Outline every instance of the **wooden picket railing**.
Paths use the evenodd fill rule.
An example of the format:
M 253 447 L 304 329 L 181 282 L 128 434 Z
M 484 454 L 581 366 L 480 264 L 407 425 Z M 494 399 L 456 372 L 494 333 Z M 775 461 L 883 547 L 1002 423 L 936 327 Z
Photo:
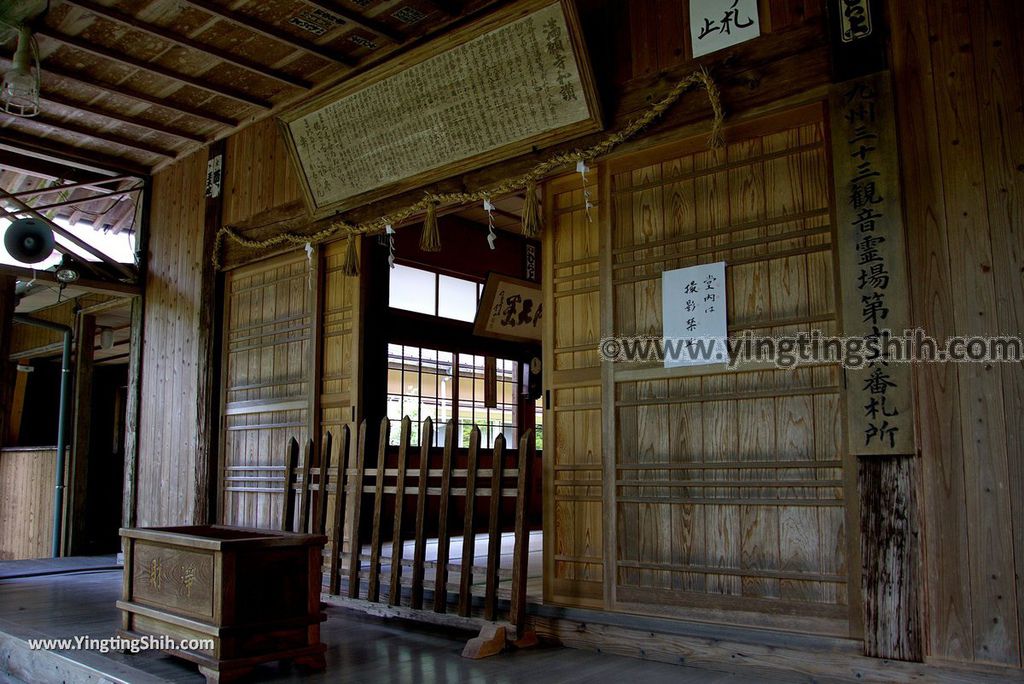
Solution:
M 456 468 L 455 440 L 457 423 L 448 420 L 441 467 L 431 467 L 432 419 L 422 422 L 419 448 L 411 445 L 411 421 L 407 416 L 401 423 L 396 466 L 387 467 L 391 421 L 382 419 L 375 457 L 368 463 L 366 420 L 360 426 L 355 448 L 351 446 L 350 428 L 343 426 L 338 444 L 338 464 L 332 464 L 333 435 L 327 432 L 319 460 L 314 458 L 312 441 L 308 442 L 300 465 L 296 440 L 290 441 L 285 466 L 286 495 L 281 518 L 284 529 L 294 530 L 297 515 L 300 530 L 329 533 L 331 545 L 327 558 L 327 601 L 376 613 L 456 626 L 481 628 L 481 637 L 471 641 L 464 654 L 480 658 L 504 647 L 504 639 L 521 640 L 524 634 L 529 537 L 526 508 L 529 496 L 530 466 L 536 450 L 532 430 L 521 437 L 514 467 L 509 467 L 504 435 L 497 436 L 488 468 L 483 467 L 480 428 L 471 428 L 465 468 Z M 510 522 L 514 536 L 509 607 L 506 619 L 500 619 L 499 583 L 508 574 L 500 568 L 502 531 Z M 486 531 L 488 539 L 482 606 L 473 606 L 475 534 Z M 430 588 L 426 580 L 427 528 L 437 530 L 437 557 L 433 564 L 435 575 Z M 488 503 L 487 529 L 475 530 L 476 501 L 486 499 Z M 459 577 L 455 614 L 449 614 L 449 578 L 456 569 Z M 458 564 L 450 558 L 450 544 L 455 534 L 461 534 L 462 552 Z M 503 517 L 502 499 L 515 499 L 513 520 Z M 413 519 L 413 539 L 402 539 L 403 522 Z M 368 539 L 362 534 L 364 514 L 373 516 Z M 406 541 L 414 541 L 411 562 L 404 557 Z M 418 448 L 419 460 L 410 468 L 410 456 Z M 437 521 L 427 521 L 428 511 L 437 510 Z M 413 511 L 406 509 L 407 498 L 415 497 Z M 386 541 L 390 541 L 390 557 L 383 554 Z M 425 593 L 432 590 L 432 601 L 427 605 Z M 340 473 L 345 474 L 344 486 L 338 487 Z M 368 555 L 362 552 L 368 541 Z M 384 581 L 388 589 L 382 597 Z

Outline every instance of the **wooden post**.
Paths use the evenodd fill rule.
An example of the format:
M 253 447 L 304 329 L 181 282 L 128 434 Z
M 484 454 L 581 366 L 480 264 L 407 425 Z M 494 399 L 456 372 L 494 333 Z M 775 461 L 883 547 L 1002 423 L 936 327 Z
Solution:
M 15 367 L 9 360 L 11 344 L 11 334 L 14 312 L 17 305 L 15 291 L 17 279 L 9 275 L 0 275 L 0 441 L 8 435 L 15 376 Z
M 484 611 L 484 617 L 489 620 L 495 620 L 497 609 L 497 593 L 499 578 L 501 539 L 500 527 L 501 489 L 505 442 L 504 434 L 499 434 L 496 439 L 492 457 L 489 506 L 488 539 Z
M 358 442 L 356 454 L 356 462 L 353 475 L 349 485 L 350 495 L 352 499 L 352 507 L 351 524 L 349 533 L 350 555 L 348 589 L 348 598 L 358 598 L 359 594 L 361 563 L 360 557 L 361 551 L 360 522 L 365 471 L 365 462 L 367 423 L 364 418 L 359 425 Z
M 521 437 L 519 445 L 519 456 L 514 529 L 514 544 L 512 566 L 512 583 L 509 620 L 516 628 L 518 639 L 522 639 L 525 624 L 529 545 L 529 532 L 527 528 L 527 508 L 530 496 L 530 471 L 535 450 L 534 432 L 530 430 Z
M 129 384 L 126 402 L 124 484 L 122 508 L 122 526 L 127 527 L 134 527 L 137 519 L 137 479 L 139 444 L 138 434 L 140 397 L 143 360 L 142 347 L 142 337 L 144 322 L 144 297 L 138 296 L 132 299 L 131 310 L 131 331 L 129 357 Z
M 30 358 L 20 358 L 16 365 L 12 363 L 10 367 L 14 373 L 13 392 L 9 405 L 0 406 L 0 415 L 4 409 L 8 407 L 7 422 L 7 435 L 0 434 L 0 442 L 9 445 L 16 445 L 19 439 L 29 372 L 17 372 L 13 371 L 18 365 L 30 366 L 31 362 Z M 4 382 L 1 378 L 0 385 Z M 0 418 L 0 423 L 4 419 Z
M 917 472 L 917 456 L 858 457 L 858 475 L 860 495 L 860 525 L 863 574 L 862 579 L 865 654 L 874 657 L 912 661 L 922 661 L 922 634 L 918 563 L 920 550 L 918 510 L 914 483 Z
M 328 493 L 327 489 L 328 483 L 328 475 L 332 459 L 333 435 L 329 430 L 325 436 L 319 462 L 316 503 L 314 520 L 311 530 L 313 534 L 324 534 L 326 529 Z
M 311 478 L 312 460 L 314 456 L 314 441 L 308 438 L 304 451 L 302 467 L 299 472 L 298 493 L 299 522 L 297 531 L 301 533 L 308 533 L 309 529 L 311 490 L 310 486 Z
M 474 426 L 471 431 L 467 462 L 465 486 L 465 501 L 463 531 L 463 547 L 461 564 L 458 614 L 465 617 L 470 615 L 472 603 L 472 584 L 475 540 L 474 533 L 474 520 L 478 455 L 480 440 L 480 431 L 478 427 Z
M 456 422 L 450 418 L 446 424 L 446 432 L 442 471 L 439 512 L 438 546 L 436 562 L 434 598 L 434 612 L 445 613 L 447 609 L 447 589 L 449 554 L 450 556 L 449 534 L 451 483 Z
M 211 144 L 208 151 L 207 180 L 200 282 L 199 317 L 196 341 L 198 359 L 197 368 L 197 433 L 196 474 L 193 519 L 197 524 L 218 522 L 218 502 L 222 496 L 220 492 L 219 453 L 220 436 L 218 415 L 220 380 L 219 364 L 224 301 L 222 281 L 210 258 L 213 253 L 215 240 L 223 220 L 223 190 L 226 186 L 223 172 L 227 169 L 225 140 L 220 140 Z
M 911 327 L 909 287 L 893 90 L 888 72 L 884 17 L 878 0 L 850 3 L 828 0 L 828 15 L 834 83 L 829 100 L 836 213 L 835 246 L 840 288 L 840 310 L 844 336 L 877 338 L 880 328 L 898 336 Z M 889 659 L 919 661 L 923 658 L 919 565 L 920 557 L 917 477 L 912 366 L 905 363 L 883 363 L 845 371 L 844 403 L 847 449 L 858 471 L 862 611 L 865 655 Z M 870 265 L 886 273 L 884 282 L 865 279 L 864 236 L 874 240 Z M 885 307 L 884 320 L 877 320 L 863 304 L 874 301 Z M 852 23 L 846 10 L 863 10 Z
M 411 594 L 410 607 L 418 610 L 423 608 L 423 591 L 425 556 L 426 551 L 425 526 L 426 504 L 428 493 L 429 462 L 430 450 L 433 439 L 433 420 L 428 416 L 422 426 L 420 436 L 420 457 L 417 488 L 417 503 L 415 523 L 415 540 L 412 575 L 411 580 Z
M 96 325 L 95 316 L 86 314 L 80 316 L 78 321 L 73 402 L 73 424 L 71 456 L 67 489 L 69 495 L 65 507 L 66 514 L 64 555 L 80 555 L 84 550 L 86 521 L 85 517 L 88 492 L 88 478 L 92 414 L 92 398 Z
M 296 440 L 293 436 L 289 441 L 285 457 L 284 472 L 284 489 L 281 507 L 281 530 L 287 532 L 294 531 L 294 507 L 292 494 L 294 473 L 297 468 L 299 447 Z
M 382 418 L 378 446 L 378 452 L 375 475 L 374 505 L 372 527 L 370 557 L 370 564 L 367 594 L 367 600 L 374 602 L 379 602 L 380 577 L 381 567 L 380 561 L 381 541 L 380 535 L 381 529 L 381 514 L 385 474 L 386 454 L 390 430 L 390 421 L 386 418 Z
M 411 437 L 411 421 L 409 416 L 405 416 L 402 421 L 395 490 L 394 509 L 394 517 L 392 531 L 392 541 L 391 568 L 389 586 L 389 605 L 396 606 L 401 605 L 401 583 L 403 552 L 402 533 L 402 521 L 404 509 L 406 468 L 409 445 Z
M 340 594 L 342 551 L 344 540 L 344 513 L 348 499 L 346 492 L 346 476 L 349 463 L 349 453 L 351 438 L 351 431 L 348 425 L 343 425 L 341 431 L 341 438 L 339 444 L 336 474 L 334 478 L 335 497 L 331 517 L 332 521 L 330 530 L 331 552 L 329 563 L 329 573 L 328 592 L 335 595 Z

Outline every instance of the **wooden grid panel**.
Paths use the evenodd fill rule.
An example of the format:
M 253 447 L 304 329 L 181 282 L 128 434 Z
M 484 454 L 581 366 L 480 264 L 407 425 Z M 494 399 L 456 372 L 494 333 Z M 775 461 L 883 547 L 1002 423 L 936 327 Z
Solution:
M 598 346 L 601 335 L 599 213 L 595 170 L 588 175 L 591 208 L 588 215 L 581 176 L 575 174 L 551 181 L 545 189 L 545 294 L 546 300 L 545 373 L 548 379 L 545 414 L 545 569 L 545 601 L 594 607 L 603 605 L 604 581 L 604 522 L 600 364 Z
M 665 371 L 658 361 L 614 367 L 615 493 L 616 544 L 614 590 L 617 604 L 656 614 L 694 608 L 788 614 L 845 634 L 849 604 L 848 473 L 842 439 L 839 367 L 821 365 L 786 371 L 754 366 L 726 372 L 712 366 Z M 834 335 L 838 330 L 827 151 L 822 106 L 815 105 L 734 128 L 724 151 L 707 151 L 703 139 L 664 146 L 611 163 L 606 181 L 613 204 L 610 226 L 611 317 L 616 335 L 662 335 L 661 273 L 665 270 L 725 260 L 730 334 L 780 335 L 815 330 Z
M 228 273 L 226 278 L 224 392 L 220 485 L 222 493 L 220 519 L 225 524 L 280 529 L 285 464 L 282 459 L 290 439 L 294 437 L 301 443 L 308 439 L 309 385 L 311 370 L 312 288 L 313 278 L 305 258 L 291 255 Z

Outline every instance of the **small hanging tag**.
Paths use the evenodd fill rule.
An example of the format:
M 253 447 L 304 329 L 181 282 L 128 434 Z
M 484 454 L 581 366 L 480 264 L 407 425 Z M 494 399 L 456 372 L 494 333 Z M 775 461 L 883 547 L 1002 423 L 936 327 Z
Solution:
M 495 207 L 489 198 L 484 198 L 483 206 L 488 218 L 488 228 L 489 232 L 487 238 L 488 245 L 491 250 L 495 250 L 495 243 L 497 236 L 495 232 L 494 218 L 493 213 Z
M 387 237 L 389 253 L 388 259 L 389 269 L 395 269 L 395 249 L 394 240 L 395 230 L 391 224 L 387 224 L 385 227 L 385 233 Z
M 593 220 L 591 213 L 593 206 L 591 202 L 591 196 L 587 184 L 587 178 L 586 174 L 591 170 L 583 159 L 579 159 L 577 163 L 576 170 L 581 176 L 583 185 L 583 189 L 585 209 L 588 222 L 592 222 Z
M 312 290 L 312 283 L 311 279 L 312 273 L 312 258 L 314 249 L 311 243 L 307 242 L 304 247 L 307 259 L 307 263 L 308 267 L 307 272 L 307 286 L 308 290 Z

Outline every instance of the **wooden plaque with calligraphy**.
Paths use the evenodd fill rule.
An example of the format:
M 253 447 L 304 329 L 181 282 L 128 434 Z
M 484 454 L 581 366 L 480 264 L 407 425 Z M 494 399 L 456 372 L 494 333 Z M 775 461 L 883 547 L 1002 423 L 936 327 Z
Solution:
M 540 284 L 507 276 L 491 273 L 487 280 L 474 323 L 474 334 L 503 340 L 540 342 L 542 335 L 543 296 Z
M 370 202 L 475 168 L 602 129 L 598 99 L 574 4 L 567 0 L 533 0 L 517 3 L 343 83 L 281 118 L 282 128 L 312 213 L 318 217 Z
M 830 94 L 830 112 L 836 206 L 838 259 L 844 336 L 883 342 L 885 333 L 898 338 L 910 327 L 909 296 L 892 91 L 888 72 L 880 72 L 834 85 Z M 857 455 L 915 454 L 912 370 L 909 363 L 890 361 L 884 352 L 880 359 L 856 369 L 847 369 L 845 390 L 849 451 Z

